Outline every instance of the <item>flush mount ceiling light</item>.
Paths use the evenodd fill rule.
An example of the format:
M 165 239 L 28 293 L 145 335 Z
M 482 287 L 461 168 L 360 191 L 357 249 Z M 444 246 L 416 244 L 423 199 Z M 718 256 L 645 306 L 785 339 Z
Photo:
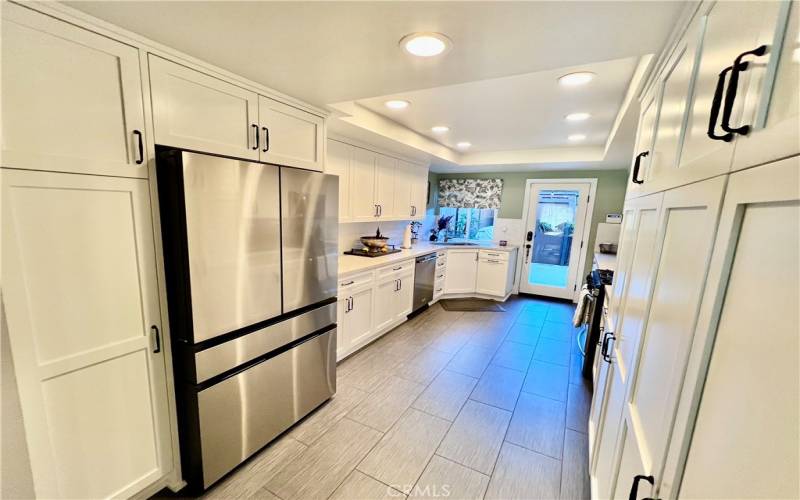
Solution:
M 444 133 L 450 130 L 448 126 L 440 125 L 438 126 L 433 126 L 431 129 L 432 132 L 439 134 Z
M 575 112 L 577 113 L 572 113 L 565 116 L 566 121 L 575 122 L 587 120 L 591 116 L 589 113 L 583 112 Z
M 412 33 L 405 36 L 399 42 L 401 47 L 410 54 L 420 57 L 431 57 L 439 55 L 449 50 L 452 45 L 450 39 L 441 33 L 429 32 L 422 32 L 418 33 Z
M 471 143 L 469 142 L 464 141 L 456 143 L 456 146 L 461 149 L 466 149 L 470 147 L 471 145 Z
M 561 76 L 558 80 L 559 84 L 566 86 L 577 86 L 585 84 L 591 81 L 596 75 L 591 72 L 576 72 Z
M 568 140 L 573 142 L 580 141 L 581 141 L 587 138 L 584 134 L 573 134 L 568 136 Z
M 410 104 L 410 102 L 405 100 L 390 100 L 385 102 L 385 106 L 391 109 L 400 110 L 398 109 L 403 109 L 407 108 Z

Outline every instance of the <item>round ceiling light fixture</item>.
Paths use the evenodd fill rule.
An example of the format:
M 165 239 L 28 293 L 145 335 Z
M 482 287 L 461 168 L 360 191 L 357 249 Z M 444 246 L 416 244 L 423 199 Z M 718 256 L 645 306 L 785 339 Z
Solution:
M 576 86 L 583 85 L 590 82 L 596 75 L 591 72 L 576 72 L 561 76 L 558 80 L 559 84 L 566 86 Z
M 571 141 L 575 142 L 585 140 L 586 138 L 587 137 L 583 134 L 573 134 L 568 136 L 568 140 Z
M 471 143 L 466 141 L 462 141 L 457 143 L 456 146 L 461 149 L 466 149 L 470 147 L 471 145 Z
M 421 32 L 417 33 L 412 33 L 405 36 L 399 42 L 401 47 L 407 52 L 412 55 L 420 57 L 431 57 L 439 55 L 449 50 L 452 46 L 451 40 L 446 36 L 440 33 L 432 32 Z
M 436 126 L 433 126 L 431 129 L 432 132 L 439 134 L 445 133 L 449 131 L 450 130 L 448 126 L 440 125 Z
M 385 106 L 391 109 L 398 110 L 407 108 L 410 104 L 410 102 L 405 100 L 390 100 L 385 102 Z
M 577 113 L 572 113 L 565 116 L 566 121 L 575 122 L 584 121 L 591 117 L 592 116 L 588 113 L 584 112 L 575 112 Z

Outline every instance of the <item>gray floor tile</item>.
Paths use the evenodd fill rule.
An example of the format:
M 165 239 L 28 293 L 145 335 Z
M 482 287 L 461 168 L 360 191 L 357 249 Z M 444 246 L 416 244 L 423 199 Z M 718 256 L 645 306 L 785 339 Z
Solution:
M 494 354 L 494 350 L 471 344 L 468 343 L 458 352 L 448 364 L 446 369 L 467 375 L 477 378 L 481 376 L 491 360 Z
M 355 469 L 336 490 L 328 500 L 380 500 L 401 499 L 406 498 L 406 495 L 368 476 Z
M 561 365 L 568 367 L 570 363 L 570 342 L 543 338 L 540 338 L 535 350 L 533 358 L 535 360 L 548 362 Z
M 567 402 L 567 394 L 569 378 L 569 369 L 565 366 L 555 364 L 542 361 L 533 360 L 530 365 L 526 378 L 523 385 L 522 391 L 534 394 L 563 402 Z
M 232 474 L 208 491 L 203 497 L 207 499 L 258 498 L 263 497 L 263 486 L 285 465 L 297 457 L 306 450 L 307 446 L 289 437 L 284 437 L 263 450 L 240 469 Z
M 513 342 L 505 341 L 499 348 L 491 362 L 491 364 L 521 371 L 527 371 L 530 362 L 534 351 L 534 347 L 530 345 Z
M 565 425 L 565 403 L 527 393 L 521 393 L 511 420 L 505 440 L 537 452 L 561 460 L 562 454 Z
M 480 346 L 495 351 L 503 342 L 507 334 L 505 330 L 497 328 L 490 328 L 484 324 L 479 327 L 469 341 L 469 344 Z
M 502 444 L 503 438 L 510 420 L 511 412 L 472 401 L 467 401 L 439 447 L 437 454 L 485 474 L 490 474 Z
M 587 451 L 588 447 L 588 435 L 568 429 L 566 431 L 564 446 L 564 453 L 562 463 L 562 468 L 560 500 L 582 500 L 590 498 L 590 488 Z
M 541 324 L 532 325 L 521 323 L 517 323 L 511 327 L 505 340 L 535 346 L 540 336 Z
M 408 361 L 400 365 L 395 371 L 395 375 L 418 383 L 426 385 L 430 383 L 447 364 L 452 359 L 453 354 L 428 347 Z
M 308 445 L 312 444 L 349 411 L 362 401 L 368 393 L 351 386 L 345 385 L 339 387 L 333 398 L 318 409 L 290 432 L 288 436 Z
M 412 491 L 409 498 L 446 498 L 456 500 L 479 500 L 483 498 L 489 482 L 489 476 L 485 475 L 445 458 L 435 455 L 431 459 L 428 465 Z
M 591 403 L 591 392 L 588 388 L 588 384 L 569 384 L 568 392 L 567 413 L 567 428 L 584 433 L 588 432 L 588 422 Z
M 516 324 L 532 325 L 535 326 L 543 324 L 547 315 L 548 308 L 544 307 L 529 308 L 526 306 L 516 318 Z
M 382 433 L 346 418 L 336 423 L 331 429 L 304 452 L 288 463 L 265 485 L 268 490 L 285 500 L 316 498 L 327 498 L 350 473 L 380 439 Z
M 391 427 L 422 392 L 426 386 L 403 378 L 391 376 L 373 393 L 347 414 L 348 418 L 369 426 L 382 432 L 388 431 Z
M 448 370 L 443 370 L 417 399 L 411 406 L 435 416 L 451 421 L 455 420 L 461 408 L 473 390 L 478 380 L 472 377 Z
M 509 443 L 504 443 L 488 488 L 485 499 L 507 500 L 522 499 L 526 500 L 543 499 L 550 500 L 558 498 L 561 469 L 560 461 Z
M 372 392 L 386 380 L 392 373 L 395 367 L 399 364 L 400 360 L 395 357 L 382 352 L 378 350 L 369 350 L 362 353 L 358 353 L 356 358 L 352 360 L 348 360 L 343 363 L 342 370 L 337 372 L 339 378 L 338 382 L 344 385 L 349 385 L 368 392 Z
M 546 317 L 546 321 L 572 324 L 575 306 L 571 304 L 553 304 L 548 309 Z
M 410 408 L 390 431 L 389 430 L 374 448 L 358 466 L 359 470 L 384 483 L 407 494 L 411 491 L 450 426 L 450 422 Z
M 525 373 L 520 371 L 493 365 L 489 365 L 470 396 L 470 399 L 501 408 L 509 410 L 513 410 L 524 380 Z
M 570 342 L 575 342 L 577 330 L 571 324 L 549 321 L 545 321 L 540 332 L 540 337 L 545 338 Z
M 429 346 L 431 348 L 453 354 L 457 353 L 470 339 L 474 333 L 468 331 L 460 330 L 447 329 L 436 339 L 431 342 Z
M 583 354 L 577 353 L 573 350 L 570 361 L 569 378 L 570 383 L 575 384 L 583 383 L 583 372 L 582 374 L 584 359 Z M 599 356 L 598 349 L 595 354 Z

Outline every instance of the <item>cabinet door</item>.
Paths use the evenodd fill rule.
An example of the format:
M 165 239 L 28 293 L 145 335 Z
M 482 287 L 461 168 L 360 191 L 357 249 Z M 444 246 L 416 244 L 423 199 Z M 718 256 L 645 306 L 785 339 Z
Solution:
M 645 193 L 644 183 L 650 169 L 651 157 L 654 136 L 657 123 L 659 107 L 658 92 L 658 86 L 643 98 L 635 150 L 631 168 L 628 187 L 626 193 L 627 199 Z
M 759 63 L 749 65 L 750 81 L 744 102 L 741 125 L 753 125 L 749 134 L 737 137 L 734 156 L 733 171 L 791 156 L 800 153 L 800 89 L 798 83 L 800 79 L 800 4 L 788 1 L 766 7 L 772 10 L 779 7 L 774 18 L 768 15 L 756 45 L 764 44 L 770 46 L 767 55 L 754 59 Z
M 360 148 L 354 147 L 350 171 L 350 209 L 352 220 L 359 221 L 372 221 L 376 219 L 378 212 L 375 194 L 376 178 L 376 153 Z
M 160 319 L 153 237 L 147 180 L 2 169 L 3 299 L 37 497 L 50 498 L 131 497 L 164 476 L 172 467 L 164 355 L 158 334 Z
M 350 219 L 350 180 L 351 164 L 353 152 L 353 147 L 347 144 L 333 140 L 327 140 L 327 147 L 325 169 L 325 173 L 338 176 L 339 178 L 339 219 L 341 223 Z
M 373 327 L 373 331 L 376 332 L 383 330 L 396 320 L 398 306 L 394 303 L 397 299 L 396 295 L 398 291 L 398 280 L 394 277 L 389 278 L 378 283 L 375 289 L 374 316 Z
M 344 324 L 347 340 L 347 348 L 351 348 L 366 340 L 373 333 L 373 317 L 374 311 L 373 288 L 366 288 L 350 294 L 350 311 L 345 315 Z
M 378 206 L 379 219 L 390 219 L 394 218 L 394 194 L 395 172 L 397 169 L 397 160 L 388 156 L 377 154 L 376 163 L 375 192 L 375 202 Z
M 475 292 L 479 293 L 501 297 L 505 297 L 508 268 L 509 262 L 495 259 L 487 259 L 481 258 L 478 263 Z
M 665 498 L 800 498 L 800 461 L 797 445 L 800 440 L 800 341 L 796 316 L 800 293 L 797 277 L 800 273 L 800 157 L 796 157 L 731 174 L 726 192 L 690 358 L 659 496 Z
M 425 218 L 427 209 L 428 197 L 428 168 L 413 166 L 413 176 L 411 182 L 411 192 L 412 218 L 421 220 Z
M 764 19 L 779 6 L 778 2 L 717 2 L 710 4 L 707 11 L 701 19 L 704 25 L 703 39 L 696 79 L 688 116 L 687 126 L 680 161 L 680 170 L 691 171 L 695 180 L 708 177 L 729 170 L 733 152 L 733 135 L 729 141 L 709 138 L 708 132 L 711 121 L 715 136 L 724 137 L 727 133 L 721 128 L 723 112 L 722 106 L 715 122 L 711 114 L 712 107 L 721 72 L 732 65 L 735 58 L 740 54 L 755 48 Z M 731 125 L 736 126 L 741 123 L 742 99 L 737 99 L 731 113 Z M 753 71 L 743 71 L 741 75 L 738 88 L 745 89 Z M 730 71 L 724 75 L 729 79 Z M 724 101 L 724 95 L 719 97 Z
M 352 336 L 352 329 L 348 326 L 349 303 L 350 305 L 349 296 L 341 297 L 341 295 L 337 303 L 337 361 L 339 361 L 353 344 L 351 336 Z
M 394 180 L 393 216 L 398 219 L 409 219 L 413 217 L 412 200 L 412 186 L 416 180 L 415 175 L 415 166 L 403 161 L 399 161 L 395 171 Z
M 476 288 L 478 250 L 448 250 L 447 263 L 447 272 L 445 278 L 445 293 L 449 294 L 454 293 L 474 293 Z
M 411 313 L 413 306 L 414 276 L 412 272 L 398 276 L 398 282 L 399 280 L 398 289 L 394 302 L 394 306 L 396 311 L 395 318 L 397 320 L 403 320 Z
M 147 178 L 147 164 L 145 160 L 143 100 L 138 49 L 5 1 L 2 6 L 2 103 L 2 165 L 7 167 Z
M 216 78 L 150 54 L 148 58 L 149 62 L 155 138 L 155 142 L 159 144 L 253 160 L 259 160 L 259 149 L 256 143 L 259 134 L 258 121 L 258 94 Z
M 319 171 L 323 171 L 323 118 L 269 98 L 258 95 L 258 108 L 260 128 L 260 137 L 258 141 L 260 152 L 260 160 L 269 163 Z
M 726 179 L 722 176 L 668 191 L 664 195 L 659 224 L 653 289 L 643 332 L 631 358 L 628 388 L 621 429 L 620 465 L 614 498 L 627 498 L 633 478 L 637 475 L 653 475 L 658 488 L 679 395 L 683 385 L 700 302 L 704 289 L 712 247 Z M 643 484 L 640 489 L 642 497 L 648 496 L 650 486 Z

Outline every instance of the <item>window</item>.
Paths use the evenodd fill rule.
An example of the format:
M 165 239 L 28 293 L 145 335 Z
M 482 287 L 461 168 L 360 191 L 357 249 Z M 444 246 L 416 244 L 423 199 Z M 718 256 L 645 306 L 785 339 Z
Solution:
M 447 227 L 447 230 L 442 233 L 449 239 L 488 240 L 493 240 L 494 220 L 496 216 L 496 209 L 460 208 L 440 207 L 440 217 L 453 216 Z

